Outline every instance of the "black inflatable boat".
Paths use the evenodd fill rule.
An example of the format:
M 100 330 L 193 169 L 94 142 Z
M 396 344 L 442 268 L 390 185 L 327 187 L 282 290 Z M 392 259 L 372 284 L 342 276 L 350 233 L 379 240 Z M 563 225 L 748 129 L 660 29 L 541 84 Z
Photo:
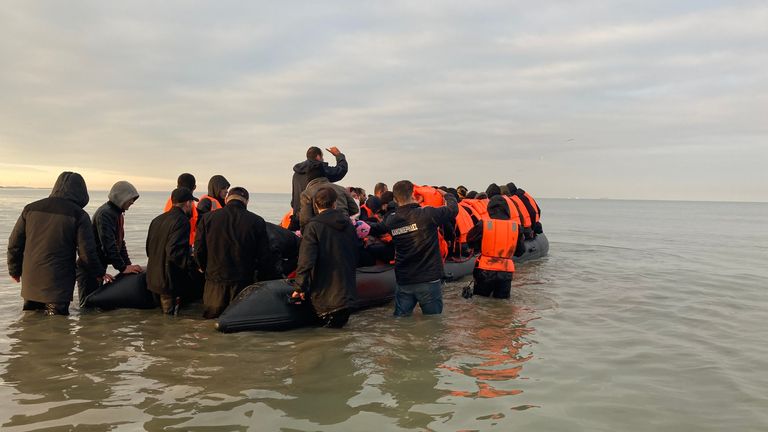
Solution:
M 81 302 L 81 307 L 86 308 L 96 308 L 107 310 L 122 308 L 143 309 L 152 309 L 157 307 L 152 293 L 147 289 L 146 274 L 144 273 L 135 274 L 119 275 L 115 281 L 104 285 L 85 297 Z

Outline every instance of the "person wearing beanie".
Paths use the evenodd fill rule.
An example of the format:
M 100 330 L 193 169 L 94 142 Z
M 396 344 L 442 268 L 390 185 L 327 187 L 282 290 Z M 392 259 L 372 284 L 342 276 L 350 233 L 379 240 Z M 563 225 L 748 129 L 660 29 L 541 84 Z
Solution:
M 355 215 L 359 212 L 359 207 L 356 201 L 344 187 L 331 183 L 325 174 L 325 167 L 323 162 L 317 161 L 312 161 L 307 165 L 306 176 L 308 182 L 306 188 L 301 194 L 300 198 L 299 225 L 302 231 L 311 218 L 317 215 L 314 205 L 313 197 L 318 190 L 323 187 L 331 187 L 336 191 L 337 197 L 337 202 L 336 209 L 342 212 L 348 217 Z
M 330 166 L 323 158 L 323 152 L 319 147 L 311 146 L 306 153 L 306 160 L 297 164 L 293 167 L 291 207 L 293 211 L 293 216 L 289 229 L 293 231 L 298 230 L 300 226 L 299 215 L 301 207 L 301 194 L 306 188 L 310 180 L 307 175 L 310 167 L 314 162 L 319 162 L 322 166 L 323 172 L 323 176 L 327 178 L 329 182 L 334 183 L 342 180 L 348 171 L 348 163 L 344 154 L 336 147 L 332 147 L 325 149 L 334 156 L 336 161 L 336 166 Z
M 212 211 L 218 210 L 224 207 L 227 194 L 230 184 L 224 176 L 220 175 L 213 175 L 209 181 L 207 194 L 200 197 L 197 207 L 198 217 Z
M 467 191 L 465 198 L 470 199 L 476 199 L 478 194 L 478 192 L 473 190 L 468 192 Z
M 185 187 L 179 187 L 172 191 L 171 196 L 172 207 L 155 218 L 150 223 L 145 247 L 148 259 L 146 270 L 147 287 L 155 296 L 156 300 L 160 305 L 164 314 L 176 314 L 182 299 L 189 296 L 189 291 L 196 289 L 190 281 L 190 274 L 199 273 L 191 255 L 191 248 L 188 242 L 190 235 L 190 215 L 193 211 L 197 200 L 190 189 Z
M 69 315 L 69 303 L 72 302 L 78 267 L 90 277 L 111 281 L 112 277 L 103 270 L 96 249 L 91 222 L 84 208 L 90 202 L 86 184 L 80 173 L 63 172 L 58 177 L 49 197 L 26 205 L 12 230 L 8 240 L 7 259 L 7 268 L 12 280 L 21 283 L 21 296 L 24 300 L 23 310 L 41 311 L 46 315 Z
M 177 188 L 185 188 L 192 192 L 196 189 L 196 180 L 193 174 L 187 173 L 182 173 L 177 179 Z M 190 232 L 189 245 L 191 246 L 194 244 L 197 221 L 199 216 L 195 205 L 193 207 L 189 215 L 190 227 Z M 170 211 L 174 205 L 172 201 L 172 197 L 169 196 L 163 211 L 166 212 Z
M 366 221 L 371 220 L 375 222 L 381 222 L 380 217 L 378 213 L 381 209 L 381 201 L 378 197 L 371 195 L 373 196 L 369 196 L 365 203 L 360 208 L 360 220 Z
M 216 318 L 221 314 L 240 291 L 261 277 L 270 273 L 274 265 L 268 238 L 266 224 L 263 218 L 247 210 L 249 195 L 247 190 L 241 187 L 234 187 L 227 192 L 224 209 L 212 212 L 198 222 L 194 252 L 194 256 L 200 269 L 205 273 L 205 284 L 203 294 L 204 318 Z
M 124 214 L 135 202 L 140 197 L 137 189 L 130 183 L 126 181 L 118 181 L 113 185 L 108 194 L 108 200 L 95 211 L 92 220 L 92 228 L 101 267 L 105 272 L 110 265 L 121 274 L 138 273 L 142 271 L 141 266 L 132 264 L 126 248 L 124 222 Z M 81 306 L 85 297 L 101 285 L 83 269 L 78 270 L 78 293 Z

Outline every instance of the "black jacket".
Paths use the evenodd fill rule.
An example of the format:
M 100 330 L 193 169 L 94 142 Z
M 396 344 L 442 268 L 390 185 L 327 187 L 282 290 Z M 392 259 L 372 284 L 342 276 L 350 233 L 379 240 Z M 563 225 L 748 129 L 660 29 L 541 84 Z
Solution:
M 348 307 L 355 296 L 356 288 L 356 269 L 358 258 L 358 241 L 355 229 L 348 217 L 339 210 L 329 209 L 311 219 L 302 234 L 297 272 L 296 283 L 301 290 L 309 292 L 312 304 L 317 314 L 322 315 Z
M 298 215 L 300 211 L 300 198 L 301 194 L 306 188 L 309 181 L 307 178 L 308 167 L 315 161 L 308 160 L 298 163 L 293 167 L 294 173 L 292 179 L 292 195 L 291 206 L 294 212 L 294 215 Z M 348 170 L 348 164 L 344 154 L 340 153 L 336 158 L 336 166 L 332 167 L 325 161 L 324 164 L 325 177 L 332 183 L 337 182 L 344 178 Z
M 443 278 L 443 264 L 440 252 L 437 231 L 438 227 L 454 220 L 458 212 L 458 205 L 456 199 L 450 194 L 445 195 L 446 206 L 436 208 L 431 206 L 421 207 L 417 204 L 409 204 L 397 207 L 395 211 L 385 219 L 383 224 L 372 225 L 371 234 L 376 235 L 383 234 L 379 228 L 383 225 L 392 236 L 395 249 L 395 273 L 397 282 L 400 286 L 434 281 Z
M 265 221 L 259 216 L 249 211 L 241 201 L 231 200 L 223 209 L 206 214 L 197 224 L 194 252 L 199 267 L 204 270 L 206 280 L 217 282 L 237 282 L 252 283 L 256 278 L 255 271 L 265 274 L 272 274 L 273 258 L 270 252 Z
M 189 244 L 190 226 L 189 217 L 179 208 L 174 206 L 168 211 L 154 218 L 150 224 L 146 244 L 146 251 L 148 259 L 146 272 L 148 289 L 155 293 L 176 296 L 180 296 L 185 288 L 179 284 L 186 280 L 188 272 L 194 269 L 194 263 L 192 259 Z
M 22 277 L 22 297 L 27 300 L 45 303 L 63 303 L 72 301 L 76 275 L 76 253 L 79 258 L 80 265 L 93 277 L 100 277 L 104 275 L 97 254 L 89 215 L 82 209 L 88 204 L 89 198 L 85 182 L 79 174 L 65 171 L 58 178 L 49 197 L 29 204 L 25 206 L 9 237 L 7 259 L 8 269 L 11 277 Z
M 127 252 L 126 245 L 124 238 L 124 211 L 109 200 L 94 213 L 92 225 L 94 236 L 101 265 L 104 270 L 111 264 L 118 272 L 124 271 L 127 266 L 132 264 Z

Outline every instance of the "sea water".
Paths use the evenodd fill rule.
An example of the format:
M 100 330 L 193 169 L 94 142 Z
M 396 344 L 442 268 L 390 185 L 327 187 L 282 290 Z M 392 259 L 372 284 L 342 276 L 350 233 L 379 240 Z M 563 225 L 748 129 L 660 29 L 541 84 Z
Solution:
M 445 313 L 437 317 L 392 318 L 392 304 L 353 315 L 343 330 L 310 328 L 278 333 L 250 332 L 220 335 L 194 306 L 177 317 L 164 317 L 158 310 L 142 311 L 80 312 L 74 303 L 70 317 L 50 317 L 21 312 L 20 286 L 8 278 L 5 260 L 0 261 L 0 425 L 2 431 L 53 430 L 221 430 L 396 431 L 400 430 L 661 431 L 767 431 L 768 423 L 768 204 L 541 199 L 542 221 L 551 244 L 549 257 L 517 266 L 511 300 L 460 297 L 467 280 L 445 286 Z M 134 262 L 145 263 L 144 244 L 149 223 L 161 210 L 168 194 L 147 192 L 126 214 L 127 248 Z M 46 196 L 49 191 L 0 189 L 0 249 L 6 251 L 9 234 L 24 204 Z M 277 223 L 289 204 L 289 194 L 254 194 L 248 208 Z M 90 215 L 106 198 L 106 192 L 91 192 Z

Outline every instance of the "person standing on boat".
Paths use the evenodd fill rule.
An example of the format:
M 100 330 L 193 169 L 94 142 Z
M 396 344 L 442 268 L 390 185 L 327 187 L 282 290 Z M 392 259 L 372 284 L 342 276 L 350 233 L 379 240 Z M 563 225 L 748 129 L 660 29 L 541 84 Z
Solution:
M 266 229 L 266 223 L 261 217 L 247 210 L 249 199 L 249 192 L 241 187 L 233 187 L 227 194 L 224 209 L 211 213 L 201 220 L 198 225 L 194 252 L 199 268 L 205 273 L 205 283 L 203 295 L 204 318 L 217 318 L 241 290 L 254 282 L 257 278 L 257 269 L 261 275 L 269 272 L 273 261 Z
M 224 176 L 220 175 L 213 175 L 209 181 L 208 186 L 208 194 L 201 196 L 197 206 L 197 212 L 200 218 L 201 216 L 209 212 L 218 210 L 224 207 L 227 194 L 230 184 Z
M 319 189 L 315 194 L 313 202 L 317 215 L 308 222 L 302 232 L 298 264 L 292 299 L 306 299 L 306 293 L 322 327 L 341 328 L 347 323 L 350 313 L 350 307 L 356 291 L 356 269 L 359 257 L 358 240 L 355 228 L 348 216 L 336 208 L 338 194 L 334 188 L 326 186 Z
M 421 207 L 414 196 L 414 184 L 406 179 L 394 184 L 392 190 L 397 207 L 395 211 L 385 219 L 383 225 L 392 236 L 395 249 L 395 269 L 396 283 L 394 316 L 409 316 L 418 303 L 423 314 L 441 314 L 443 309 L 442 292 L 442 279 L 444 275 L 443 263 L 438 238 L 438 228 L 454 220 L 458 212 L 458 205 L 455 197 L 442 190 L 438 190 L 445 200 L 445 205 L 438 207 L 427 206 Z
M 58 177 L 49 197 L 36 201 L 25 206 L 8 239 L 7 263 L 8 271 L 13 280 L 22 284 L 21 296 L 24 300 L 23 310 L 42 310 L 45 315 L 69 315 L 69 303 L 72 301 L 78 265 L 93 278 L 110 282 L 112 277 L 103 270 L 98 255 L 89 216 L 83 209 L 90 202 L 86 184 L 80 173 L 63 172 Z
M 322 162 L 314 161 L 308 164 L 306 177 L 309 181 L 305 189 L 300 196 L 300 207 L 299 216 L 300 228 L 303 229 L 312 217 L 317 214 L 313 203 L 314 194 L 321 188 L 326 187 L 332 187 L 337 193 L 336 209 L 344 213 L 347 217 L 351 217 L 359 212 L 359 207 L 356 201 L 344 187 L 334 184 L 325 176 L 324 166 Z
M 510 298 L 511 284 L 515 268 L 512 256 L 521 256 L 525 252 L 524 237 L 521 233 L 521 220 L 516 210 L 509 207 L 515 205 L 507 198 L 497 193 L 490 193 L 491 197 L 487 206 L 488 217 L 481 220 L 470 230 L 467 236 L 467 242 L 481 252 L 476 262 L 473 273 L 474 279 L 473 294 L 498 298 Z
M 126 248 L 124 226 L 124 214 L 135 202 L 140 197 L 137 189 L 130 183 L 126 181 L 118 181 L 112 187 L 108 195 L 108 201 L 98 208 L 92 219 L 92 228 L 102 269 L 105 273 L 109 264 L 121 274 L 140 273 L 142 270 L 141 266 L 132 264 Z M 97 289 L 101 284 L 94 278 L 89 276 L 87 269 L 78 267 L 78 294 L 81 305 L 86 296 Z
M 191 190 L 185 187 L 175 188 L 171 195 L 172 205 L 170 209 L 153 219 L 149 227 L 146 243 L 146 251 L 148 259 L 146 271 L 147 275 L 147 288 L 155 294 L 164 314 L 176 314 L 181 298 L 189 287 L 189 273 L 195 270 L 195 265 L 191 255 L 191 248 L 189 244 L 190 232 L 190 216 L 198 199 L 193 196 Z
M 323 158 L 323 153 L 321 149 L 313 146 L 308 149 L 306 153 L 306 160 L 296 164 L 293 168 L 294 173 L 292 179 L 292 192 L 291 207 L 294 212 L 288 229 L 295 231 L 299 229 L 300 225 L 299 215 L 301 206 L 301 195 L 309 183 L 308 174 L 309 169 L 313 162 L 321 162 L 323 169 L 323 177 L 327 178 L 329 182 L 334 183 L 342 180 L 348 171 L 348 163 L 344 154 L 336 147 L 332 147 L 326 150 L 332 154 L 336 160 L 336 166 L 330 166 Z

